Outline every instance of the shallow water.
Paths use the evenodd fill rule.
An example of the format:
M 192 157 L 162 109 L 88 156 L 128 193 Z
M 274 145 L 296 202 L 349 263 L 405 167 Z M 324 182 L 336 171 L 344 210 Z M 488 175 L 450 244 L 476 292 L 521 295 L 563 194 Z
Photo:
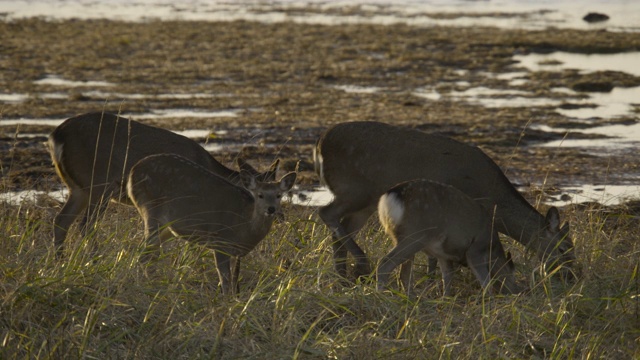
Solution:
M 559 108 L 555 111 L 567 117 L 577 119 L 585 119 L 602 118 L 606 119 L 627 116 L 635 117 L 636 112 L 636 107 L 640 107 L 640 87 L 633 87 L 631 88 L 614 88 L 610 93 L 590 93 L 588 99 L 573 99 L 570 103 L 577 104 L 588 104 L 597 106 L 595 107 L 587 107 L 571 109 L 565 109 Z
M 608 54 L 583 54 L 563 52 L 555 52 L 548 54 L 538 54 L 516 55 L 512 58 L 519 62 L 519 66 L 523 66 L 531 71 L 561 71 L 565 69 L 575 69 L 583 72 L 606 71 L 618 71 L 627 73 L 636 76 L 640 76 L 640 52 L 633 52 Z
M 485 87 L 470 87 L 461 91 L 456 90 L 444 93 L 439 93 L 435 88 L 427 88 L 417 89 L 413 94 L 416 96 L 426 98 L 435 101 L 445 99 L 456 101 L 463 101 L 483 106 L 489 108 L 512 107 L 549 106 L 557 106 L 561 104 L 562 100 L 537 97 L 532 93 L 526 91 L 518 90 L 493 89 Z
M 640 185 L 583 185 L 579 186 L 571 186 L 562 189 L 562 196 L 556 196 L 545 201 L 546 205 L 563 206 L 574 204 L 579 204 L 585 202 L 597 202 L 604 205 L 611 206 L 625 203 L 630 200 L 640 198 Z M 291 202 L 295 204 L 314 207 L 326 205 L 333 200 L 333 195 L 327 187 L 319 187 L 311 190 L 299 191 L 292 198 Z
M 188 109 L 160 109 L 158 110 L 153 110 L 149 113 L 145 113 L 132 115 L 130 116 L 137 119 L 157 119 L 180 118 L 202 118 L 225 117 L 237 117 L 239 113 L 243 111 L 242 109 L 229 109 L 225 110 L 203 111 Z
M 363 23 L 387 24 L 404 23 L 416 26 L 493 26 L 505 28 L 539 29 L 550 27 L 640 32 L 640 2 L 620 0 L 554 1 L 493 0 L 479 1 L 457 0 L 402 0 L 398 2 L 371 0 L 365 3 L 355 0 L 329 1 L 212 1 L 196 0 L 186 3 L 164 0 L 140 0 L 133 2 L 122 0 L 18 0 L 0 1 L 0 20 L 34 16 L 44 16 L 54 19 L 87 18 L 102 18 L 135 21 L 145 21 L 152 19 L 227 21 L 240 19 L 267 22 L 291 21 L 301 23 L 328 24 Z M 563 109 L 559 107 L 566 99 L 541 97 L 520 88 L 528 82 L 527 76 L 530 71 L 562 71 L 566 69 L 576 69 L 582 72 L 613 70 L 640 76 L 640 53 L 586 55 L 558 52 L 549 54 L 514 55 L 516 62 L 511 73 L 483 75 L 505 81 L 507 88 L 501 89 L 474 86 L 470 81 L 456 81 L 454 91 L 438 92 L 437 87 L 414 89 L 411 94 L 434 101 L 463 101 L 491 108 L 544 106 L 555 107 L 557 112 L 576 121 L 598 118 L 608 119 L 623 116 L 636 116 L 633 105 L 640 102 L 640 88 L 615 88 L 609 93 L 578 93 L 565 87 L 552 90 L 566 96 L 567 102 L 580 105 L 593 104 L 596 108 Z M 67 99 L 70 95 L 65 93 L 70 88 L 86 97 L 100 99 L 194 99 L 233 96 L 229 94 L 192 93 L 188 94 L 128 94 L 108 91 L 118 85 L 97 79 L 84 79 L 72 81 L 55 74 L 50 74 L 35 82 L 44 91 L 27 94 L 0 94 L 0 104 L 28 101 L 33 98 L 52 99 Z M 610 125 L 586 129 L 539 127 L 540 130 L 556 132 L 577 132 L 615 136 L 609 139 L 553 141 L 540 146 L 556 147 L 582 147 L 592 152 L 629 151 L 640 144 L 640 125 Z M 218 109 L 210 111 L 194 111 L 190 109 L 174 108 L 139 114 L 126 114 L 134 118 L 147 119 L 236 117 L 246 110 L 230 109 Z M 295 196 L 293 202 L 321 205 L 331 200 L 331 194 L 325 188 L 318 191 L 302 192 L 304 199 Z M 393 90 L 383 87 L 342 84 L 332 87 L 345 92 L 367 95 Z M 22 124 L 58 126 L 65 119 L 0 119 L 0 126 Z M 612 18 L 608 21 L 598 24 L 587 24 L 580 18 L 589 11 L 605 12 Z M 208 139 L 210 134 L 207 130 L 193 129 L 177 132 L 195 139 Z M 208 143 L 204 148 L 215 153 L 231 147 L 240 149 L 243 145 Z M 606 201 L 621 196 L 593 189 L 594 193 Z M 341 14 L 339 10 L 355 5 L 359 9 L 349 15 Z M 463 13 L 460 17 L 434 18 L 433 14 Z M 570 187 L 567 192 L 576 192 L 575 201 L 588 191 Z M 44 134 L 18 134 L 22 137 L 40 137 Z M 460 77 L 468 76 L 468 71 L 460 69 Z M 577 95 L 587 95 L 588 99 L 578 99 Z M 13 195 L 19 200 L 29 196 Z M 636 188 L 635 196 L 640 197 Z
M 115 99 L 129 99 L 133 100 L 150 99 L 201 99 L 221 97 L 230 97 L 232 94 L 221 94 L 199 93 L 174 93 L 152 94 L 131 94 L 99 91 L 87 91 L 82 93 L 83 96 L 104 100 Z
M 384 89 L 380 87 L 370 86 L 343 85 L 334 85 L 336 86 L 331 86 L 336 89 L 341 90 L 347 93 L 357 93 L 368 94 L 377 93 L 383 91 Z
M 578 186 L 567 187 L 562 189 L 566 199 L 565 201 L 559 196 L 553 200 L 546 201 L 547 205 L 560 206 L 564 206 L 572 204 L 578 204 L 586 202 L 596 202 L 604 205 L 611 206 L 625 203 L 627 201 L 640 198 L 640 185 L 582 185 Z
M 604 205 L 611 206 L 625 203 L 627 201 L 640 198 L 640 185 L 583 185 L 566 187 L 562 189 L 562 196 L 557 196 L 544 202 L 547 204 L 555 206 L 563 206 L 588 202 L 597 202 Z M 0 193 L 0 202 L 4 202 L 12 205 L 18 205 L 24 202 L 36 202 L 40 197 L 47 196 L 59 202 L 65 201 L 68 194 L 66 189 L 49 192 L 32 190 Z M 327 187 L 318 187 L 308 190 L 301 190 L 295 189 L 292 195 L 287 201 L 297 205 L 313 207 L 317 207 L 325 205 L 329 203 L 333 200 L 333 195 Z
M 25 202 L 37 202 L 38 199 L 42 197 L 49 197 L 57 201 L 62 202 L 66 200 L 68 192 L 65 188 L 61 190 L 53 191 L 49 192 L 33 190 L 29 190 L 14 192 L 8 192 L 0 193 L 0 202 L 4 202 L 8 204 L 15 205 L 19 205 Z
M 465 0 L 369 0 L 365 3 L 357 0 L 344 0 L 331 2 L 324 0 L 266 1 L 220 0 L 214 1 L 200 0 L 178 3 L 168 0 L 140 0 L 133 2 L 125 0 L 6 0 L 0 2 L 0 13 L 5 13 L 7 19 L 40 16 L 56 19 L 95 19 L 104 18 L 128 21 L 145 21 L 151 19 L 174 20 L 222 21 L 246 20 L 271 23 L 287 21 L 329 25 L 357 23 L 391 24 L 404 23 L 414 26 L 488 26 L 506 28 L 541 29 L 549 27 L 587 29 L 606 29 L 610 31 L 640 31 L 640 3 L 633 0 L 586 0 L 582 1 L 568 0 L 542 0 L 538 1 L 510 0 L 469 1 Z M 611 17 L 608 21 L 595 24 L 584 23 L 582 17 L 592 11 L 607 13 Z M 339 14 L 343 8 L 360 9 L 348 14 Z M 437 14 L 462 14 L 456 17 L 438 17 Z
M 605 148 L 607 151 L 624 150 L 637 148 L 640 144 L 640 123 L 627 125 L 621 124 L 608 125 L 585 129 L 554 128 L 544 125 L 535 125 L 531 127 L 534 129 L 549 132 L 554 132 L 562 134 L 572 132 L 586 134 L 596 134 L 608 136 L 608 138 L 594 139 L 571 139 L 570 136 L 566 139 L 547 142 L 539 145 L 545 147 L 577 147 L 584 148 L 589 152 L 593 154 L 600 154 L 606 157 L 607 153 L 602 153 L 597 148 Z
M 319 187 L 309 190 L 296 190 L 294 195 L 291 199 L 292 204 L 307 206 L 316 207 L 325 205 L 329 203 L 333 200 L 333 195 L 329 189 L 325 187 Z
M 189 109 L 164 109 L 160 110 L 154 110 L 149 113 L 129 114 L 124 112 L 121 116 L 136 119 L 165 119 L 188 118 L 204 118 L 227 117 L 236 117 L 245 110 L 239 109 L 233 109 L 206 111 L 201 111 Z M 67 119 L 34 119 L 20 118 L 18 119 L 0 119 L 0 126 L 27 125 L 49 126 L 54 127 L 59 125 Z
M 104 87 L 115 86 L 116 84 L 103 81 L 73 81 L 65 79 L 57 75 L 48 75 L 43 78 L 35 81 L 34 80 L 34 84 L 39 85 L 48 85 L 62 87 Z

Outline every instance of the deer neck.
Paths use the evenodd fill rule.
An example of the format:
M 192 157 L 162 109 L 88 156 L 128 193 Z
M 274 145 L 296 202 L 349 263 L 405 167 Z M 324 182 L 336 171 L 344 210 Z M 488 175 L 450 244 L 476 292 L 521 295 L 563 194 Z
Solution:
M 502 213 L 500 217 L 501 221 L 498 225 L 502 225 L 502 228 L 498 227 L 499 231 L 516 240 L 531 250 L 538 251 L 547 225 L 544 217 L 531 206 L 527 202 L 526 206 L 520 206 L 508 209 Z
M 268 233 L 273 222 L 274 217 L 265 215 L 264 212 L 259 211 L 254 207 L 253 213 L 250 219 L 247 219 L 247 222 L 238 227 L 238 241 L 242 243 L 247 250 L 247 252 L 255 247 Z

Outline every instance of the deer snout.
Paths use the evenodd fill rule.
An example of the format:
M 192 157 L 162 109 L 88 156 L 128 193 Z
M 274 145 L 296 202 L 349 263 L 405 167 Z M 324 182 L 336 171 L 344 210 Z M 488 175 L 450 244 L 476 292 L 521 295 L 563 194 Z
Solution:
M 547 263 L 546 269 L 553 277 L 557 278 L 566 283 L 575 283 L 579 278 L 574 267 L 575 261 L 570 257 L 565 256 L 552 262 Z
M 274 217 L 275 222 L 284 222 L 285 218 L 283 211 L 273 206 L 271 206 L 265 209 L 265 215 L 269 217 Z
M 271 206 L 266 209 L 265 214 L 267 216 L 275 216 L 277 221 L 284 221 L 284 215 L 282 211 L 278 211 L 277 207 Z
M 560 270 L 560 275 L 562 279 L 565 283 L 574 283 L 578 281 L 578 277 L 574 271 L 574 269 L 565 266 L 565 267 Z

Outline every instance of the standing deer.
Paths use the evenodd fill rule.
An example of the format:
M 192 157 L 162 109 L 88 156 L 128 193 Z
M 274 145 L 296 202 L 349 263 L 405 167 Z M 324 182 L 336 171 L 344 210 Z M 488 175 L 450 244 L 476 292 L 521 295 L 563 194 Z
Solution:
M 319 139 L 314 150 L 314 160 L 317 172 L 322 182 L 327 185 L 334 195 L 333 201 L 319 210 L 319 215 L 325 224 L 333 231 L 333 242 L 336 271 L 346 277 L 347 250 L 355 256 L 357 276 L 368 275 L 371 271 L 366 255 L 352 238 L 363 226 L 375 209 L 379 197 L 394 185 L 404 181 L 422 178 L 454 186 L 481 204 L 488 212 L 495 213 L 495 229 L 518 241 L 537 253 L 538 257 L 545 263 L 548 271 L 557 270 L 566 278 L 575 277 L 569 267 L 574 259 L 572 239 L 568 236 L 569 228 L 567 224 L 561 227 L 558 210 L 552 206 L 544 217 L 531 206 L 513 186 L 495 162 L 478 148 L 444 137 L 376 122 L 350 122 L 336 125 L 326 131 Z
M 518 291 L 513 273 L 514 265 L 510 258 L 506 256 L 497 233 L 493 227 L 493 219 L 490 213 L 470 197 L 451 186 L 423 179 L 419 179 L 398 184 L 382 195 L 378 204 L 378 213 L 380 221 L 386 232 L 392 239 L 395 246 L 382 260 L 377 268 L 378 289 L 383 289 L 392 270 L 401 265 L 401 280 L 406 292 L 411 293 L 411 267 L 415 254 L 420 251 L 424 251 L 431 257 L 438 259 L 444 283 L 444 295 L 451 295 L 451 283 L 456 263 L 468 265 L 483 287 L 487 289 L 492 279 L 496 280 L 495 285 L 499 292 L 513 293 Z
M 93 226 L 107 205 L 109 200 L 129 204 L 125 189 L 127 177 L 132 166 L 146 156 L 163 153 L 171 153 L 178 154 L 193 161 L 215 173 L 236 183 L 240 183 L 239 173 L 224 166 L 195 141 L 167 130 L 150 126 L 109 113 L 94 112 L 81 115 L 68 119 L 56 128 L 50 135 L 48 141 L 49 150 L 57 173 L 69 189 L 69 196 L 66 202 L 54 220 L 54 243 L 60 253 L 69 228 L 78 216 L 84 212 L 81 224 L 82 233 Z M 261 178 L 266 181 L 275 179 L 277 160 Z M 259 174 L 248 164 L 239 158 L 238 163 L 239 167 L 254 174 Z
M 287 173 L 279 182 L 262 182 L 258 176 L 242 170 L 240 176 L 243 187 L 238 186 L 192 161 L 180 156 L 171 154 L 162 154 L 147 157 L 135 164 L 128 177 L 127 188 L 128 195 L 142 217 L 147 244 L 154 245 L 159 242 L 159 233 L 166 228 L 176 236 L 181 236 L 215 250 L 216 265 L 224 295 L 236 291 L 241 257 L 245 255 L 257 245 L 268 233 L 275 216 L 281 216 L 280 202 L 282 195 L 291 189 L 296 179 L 296 172 Z M 234 275 L 231 274 L 231 256 L 236 258 Z

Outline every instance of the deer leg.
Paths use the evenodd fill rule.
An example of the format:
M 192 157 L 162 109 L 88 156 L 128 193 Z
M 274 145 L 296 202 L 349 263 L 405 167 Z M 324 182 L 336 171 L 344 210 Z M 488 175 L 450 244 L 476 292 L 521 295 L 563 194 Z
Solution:
M 234 260 L 232 265 L 233 269 L 231 281 L 232 287 L 234 291 L 236 294 L 240 292 L 239 283 L 239 278 L 240 270 L 241 258 L 238 256 L 234 256 L 233 259 Z
M 443 259 L 438 259 L 438 263 L 441 269 L 444 286 L 443 292 L 444 296 L 451 296 L 451 284 L 455 269 L 455 265 L 452 261 Z
M 427 273 L 431 276 L 433 276 L 435 273 L 436 269 L 438 265 L 438 259 L 432 256 L 428 256 L 428 268 Z
M 334 234 L 332 236 L 332 244 L 334 259 L 334 264 L 337 274 L 345 279 L 347 276 L 347 260 L 348 252 L 346 247 L 344 238 L 340 238 Z
M 333 233 L 332 239 L 333 243 L 335 268 L 338 274 L 343 277 L 347 278 L 347 271 L 346 264 L 348 252 L 350 252 L 356 256 L 359 265 L 358 272 L 366 273 L 370 273 L 370 268 L 365 253 L 355 242 L 351 236 L 352 234 L 344 227 L 346 225 L 357 231 L 363 226 L 364 222 L 361 223 L 360 216 L 356 216 L 352 221 L 349 217 L 352 213 L 363 209 L 363 207 L 354 206 L 353 204 L 342 203 L 335 201 L 323 207 L 319 211 L 319 215 L 323 222 L 330 228 Z M 367 266 L 363 266 L 364 262 Z
M 378 283 L 377 286 L 379 290 L 383 289 L 386 285 L 391 272 L 398 266 L 414 259 L 416 251 L 415 246 L 418 242 L 405 238 L 406 239 L 399 238 L 401 241 L 396 241 L 397 245 L 383 258 L 377 270 L 377 279 Z M 406 272 L 411 270 L 411 262 L 407 265 L 409 270 L 402 269 L 401 274 L 401 280 L 405 281 L 402 279 L 403 271 L 406 278 Z
M 371 275 L 371 267 L 368 259 L 365 253 L 356 243 L 353 238 L 364 226 L 373 212 L 374 208 L 366 208 L 354 213 L 349 214 L 342 219 L 341 224 L 349 236 L 345 240 L 344 244 L 348 252 L 350 252 L 354 257 L 356 262 L 355 273 L 356 277 L 361 277 Z
M 412 267 L 415 255 L 405 262 L 406 263 L 401 264 L 400 277 L 401 282 L 408 297 L 412 295 L 413 291 L 412 282 L 413 284 L 412 273 Z
M 95 226 L 98 220 L 104 213 L 108 204 L 114 193 L 113 185 L 109 185 L 99 186 L 97 185 L 89 189 L 89 200 L 87 209 L 81 221 L 80 228 L 82 236 L 86 237 L 89 232 L 95 229 Z
M 466 256 L 468 265 L 478 280 L 481 284 L 482 288 L 490 292 L 491 294 L 491 289 L 489 286 L 491 278 L 489 267 L 489 263 L 486 261 L 489 257 L 489 252 L 482 250 L 474 251 L 471 249 L 469 249 Z
M 223 252 L 215 250 L 214 252 L 217 270 L 219 277 L 223 295 L 227 295 L 231 293 L 232 288 L 231 261 L 230 256 Z
M 149 261 L 151 257 L 157 256 L 157 252 L 159 248 L 161 232 L 163 231 L 159 222 L 159 221 L 154 218 L 147 216 L 143 216 L 145 242 L 144 240 L 145 248 L 141 257 L 141 261 L 145 262 Z
M 104 213 L 108 204 L 108 200 L 103 200 L 96 202 L 92 202 L 90 201 L 86 211 L 82 218 L 80 225 L 80 229 L 82 237 L 86 237 L 91 231 L 95 230 L 96 224 L 98 220 Z
M 60 211 L 56 216 L 54 220 L 54 243 L 58 256 L 61 255 L 63 248 L 64 241 L 70 227 L 77 217 L 87 208 L 88 202 L 87 194 L 80 190 L 76 190 L 70 189 L 70 193 L 68 199 Z

